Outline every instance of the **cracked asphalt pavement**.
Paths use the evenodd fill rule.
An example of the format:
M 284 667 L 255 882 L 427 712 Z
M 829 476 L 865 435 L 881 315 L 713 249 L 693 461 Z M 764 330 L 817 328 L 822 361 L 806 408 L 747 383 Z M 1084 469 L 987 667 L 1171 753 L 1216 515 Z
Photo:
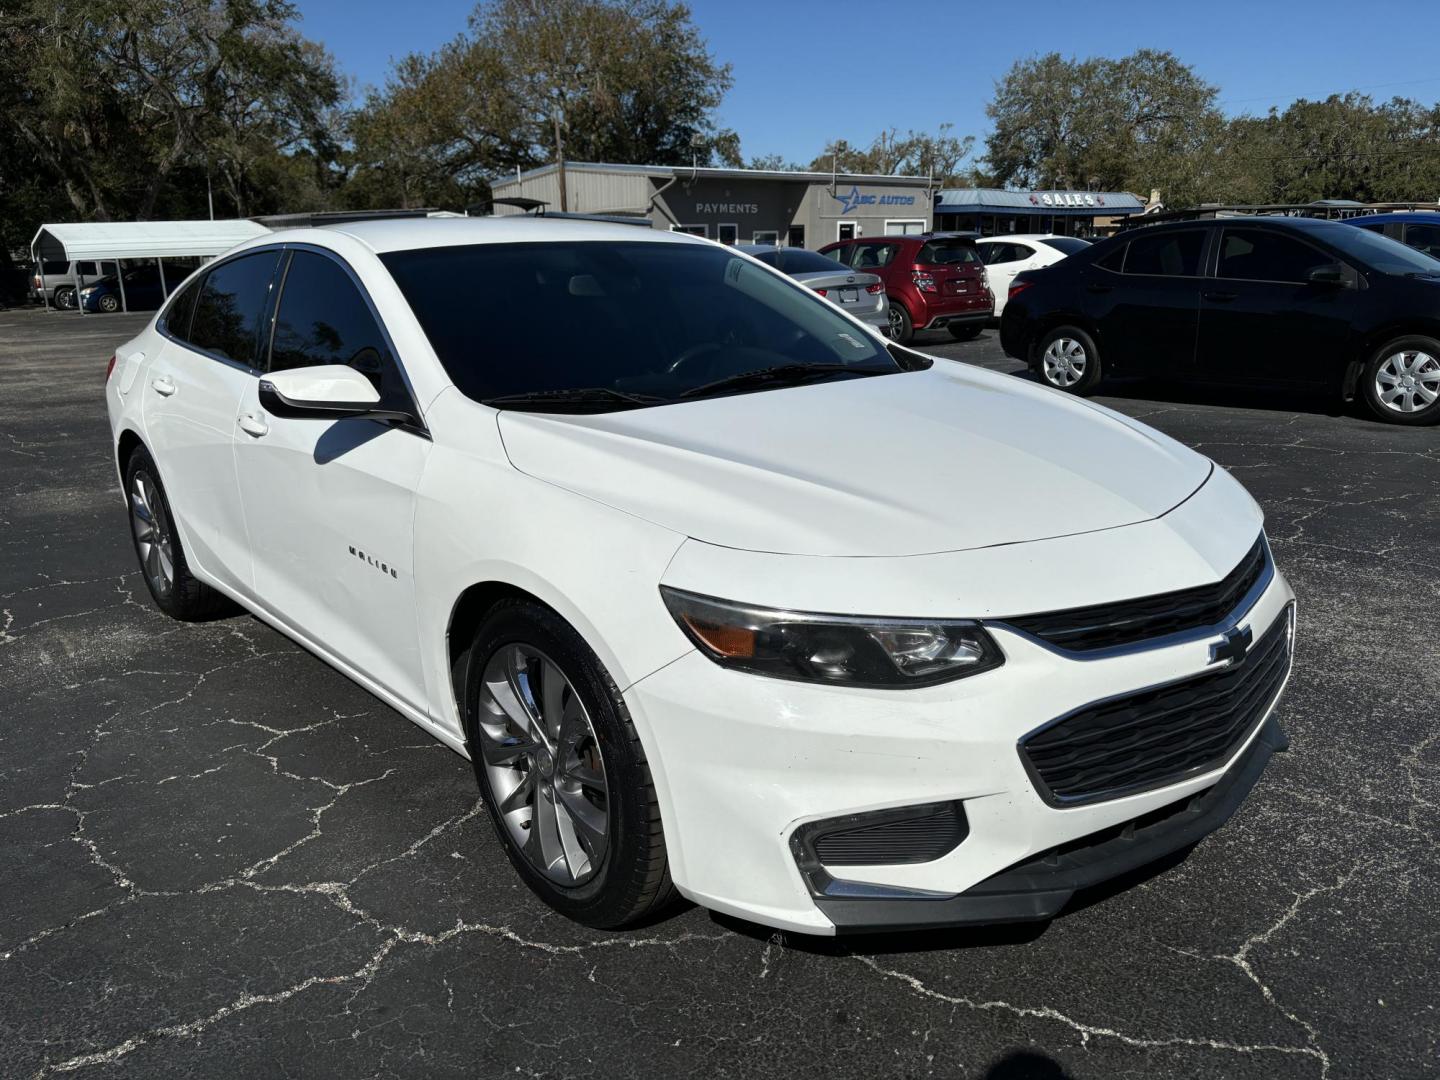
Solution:
M 1235 819 L 1186 858 L 1084 899 L 1045 927 L 829 940 L 774 934 L 689 907 L 634 934 L 590 932 L 547 911 L 517 881 L 484 819 L 468 764 L 288 640 L 250 617 L 181 626 L 153 609 L 137 571 L 111 461 L 102 395 L 105 359 L 144 319 L 50 314 L 0 311 L 0 1078 L 226 1076 L 863 1077 L 1418 1077 L 1439 1071 L 1440 817 L 1440 618 L 1440 432 L 1383 427 L 1318 399 L 1118 386 L 1100 399 L 1189 443 L 1235 472 L 1265 507 L 1275 553 L 1300 597 L 1296 670 L 1278 717 L 1293 739 Z M 1010 372 L 992 332 L 969 344 L 931 337 L 921 347 Z

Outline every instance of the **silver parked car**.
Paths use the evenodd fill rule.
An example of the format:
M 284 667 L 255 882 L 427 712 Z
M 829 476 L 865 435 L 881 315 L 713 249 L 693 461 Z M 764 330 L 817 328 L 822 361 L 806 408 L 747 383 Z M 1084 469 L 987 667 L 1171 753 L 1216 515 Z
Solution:
M 877 275 L 854 270 L 827 256 L 801 248 L 787 248 L 768 245 L 739 245 L 738 249 L 779 270 L 834 303 L 853 316 L 889 336 L 889 305 L 882 279 Z

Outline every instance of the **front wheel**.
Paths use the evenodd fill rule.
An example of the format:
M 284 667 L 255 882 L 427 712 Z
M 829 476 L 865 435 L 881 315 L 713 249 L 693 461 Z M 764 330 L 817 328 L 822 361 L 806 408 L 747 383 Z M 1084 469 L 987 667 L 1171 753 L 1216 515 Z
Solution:
M 520 877 L 548 906 L 585 925 L 609 930 L 629 926 L 656 914 L 674 899 L 656 793 L 648 764 L 621 693 L 595 654 L 572 627 L 551 610 L 527 599 L 501 601 L 483 621 L 470 648 L 466 681 L 466 725 L 468 746 L 478 781 L 499 840 Z
M 1046 385 L 1070 393 L 1088 396 L 1100 381 L 1101 369 L 1099 352 L 1093 340 L 1085 331 L 1073 326 L 1062 326 L 1049 331 L 1041 340 L 1037 348 L 1038 358 L 1037 373 Z
M 1440 423 L 1440 341 L 1426 336 L 1416 335 L 1394 339 L 1382 346 L 1368 361 L 1361 377 L 1361 392 L 1371 411 L 1382 421 L 1398 424 L 1418 426 Z
M 100 297 L 98 303 L 99 310 L 106 313 L 113 313 L 119 311 L 121 306 L 118 298 L 110 294 L 105 294 Z
M 55 307 L 60 310 L 72 310 L 75 306 L 76 298 L 74 289 L 57 289 L 53 297 Z
M 892 299 L 889 308 L 889 318 L 890 338 L 901 345 L 909 345 L 914 339 L 914 327 L 912 319 L 902 303 Z

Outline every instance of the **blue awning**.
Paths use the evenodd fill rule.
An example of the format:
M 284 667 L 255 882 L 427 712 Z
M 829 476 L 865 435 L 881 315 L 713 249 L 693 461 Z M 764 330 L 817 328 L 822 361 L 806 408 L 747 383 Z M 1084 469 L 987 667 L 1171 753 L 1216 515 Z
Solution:
M 1136 195 L 1126 192 L 1044 191 L 1015 191 L 999 189 L 962 188 L 943 190 L 936 195 L 935 208 L 936 213 L 965 215 L 982 214 L 1051 216 L 1122 216 L 1137 213 L 1144 209 L 1144 202 Z

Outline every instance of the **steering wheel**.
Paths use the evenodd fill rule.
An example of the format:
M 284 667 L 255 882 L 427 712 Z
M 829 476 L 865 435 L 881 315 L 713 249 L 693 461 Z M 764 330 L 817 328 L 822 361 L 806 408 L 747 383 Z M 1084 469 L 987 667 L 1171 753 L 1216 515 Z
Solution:
M 721 347 L 720 343 L 714 342 L 702 342 L 685 350 L 673 360 L 667 369 L 667 374 L 674 375 L 680 371 L 686 364 L 707 354 L 720 351 Z

